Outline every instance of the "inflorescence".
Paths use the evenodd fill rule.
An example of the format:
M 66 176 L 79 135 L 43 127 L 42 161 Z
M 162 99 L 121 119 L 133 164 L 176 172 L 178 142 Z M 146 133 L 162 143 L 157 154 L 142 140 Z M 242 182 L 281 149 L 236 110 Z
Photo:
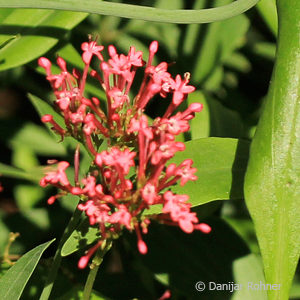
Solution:
M 74 68 L 71 75 L 63 58 L 57 57 L 57 64 L 61 70 L 61 74 L 52 74 L 50 61 L 42 56 L 38 62 L 45 70 L 56 97 L 54 104 L 64 118 L 65 126 L 61 127 L 54 119 L 52 115 L 43 115 L 42 122 L 52 124 L 52 129 L 63 138 L 70 135 L 84 144 L 93 158 L 93 164 L 91 170 L 83 180 L 78 180 L 79 154 L 75 155 L 75 184 L 71 184 L 66 174 L 69 163 L 65 161 L 58 162 L 57 167 L 47 172 L 40 182 L 41 186 L 53 185 L 60 190 L 58 194 L 49 198 L 48 203 L 53 204 L 57 198 L 69 193 L 79 196 L 81 200 L 78 209 L 84 211 L 88 217 L 90 224 L 99 226 L 101 237 L 95 245 L 79 260 L 79 267 L 84 268 L 95 251 L 107 240 L 111 240 L 118 236 L 124 228 L 136 232 L 139 252 L 143 254 L 147 253 L 147 246 L 142 237 L 142 233 L 146 235 L 151 219 L 170 225 L 178 225 L 186 234 L 198 229 L 207 234 L 211 229 L 207 224 L 199 222 L 195 213 L 191 211 L 188 195 L 178 195 L 171 192 L 171 187 L 178 182 L 182 187 L 188 181 L 197 179 L 192 159 L 187 159 L 178 165 L 167 162 L 179 151 L 184 151 L 186 144 L 174 140 L 176 136 L 189 130 L 189 121 L 203 108 L 201 103 L 192 103 L 185 111 L 174 113 L 177 108 L 195 88 L 189 84 L 189 72 L 182 79 L 179 74 L 173 79 L 167 70 L 168 64 L 163 62 L 156 66 L 152 65 L 153 58 L 158 49 L 158 41 L 150 43 L 148 59 L 146 63 L 142 57 L 143 53 L 131 47 L 127 55 L 118 54 L 114 46 L 108 46 L 109 59 L 105 62 L 101 52 L 105 49 L 94 41 L 82 43 L 82 59 L 85 66 L 82 74 Z M 144 111 L 150 100 L 157 94 L 164 98 L 171 94 L 172 100 L 162 117 L 157 118 L 150 122 Z M 95 97 L 86 98 L 84 92 L 88 74 L 96 79 L 106 94 L 106 105 Z M 132 100 L 129 94 L 137 69 L 145 67 L 143 79 L 137 94 Z M 161 205 L 162 209 L 160 214 L 146 214 L 152 205 Z M 99 71 L 91 69 L 90 63 L 94 56 L 100 61 Z M 97 152 L 104 139 L 108 146 L 105 151 Z

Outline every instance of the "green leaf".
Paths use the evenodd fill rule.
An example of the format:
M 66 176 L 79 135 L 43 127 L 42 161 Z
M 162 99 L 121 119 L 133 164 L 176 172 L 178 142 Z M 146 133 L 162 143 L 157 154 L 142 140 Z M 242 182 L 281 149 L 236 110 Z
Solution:
M 21 215 L 31 223 L 35 225 L 41 230 L 45 231 L 50 229 L 51 221 L 50 222 L 49 212 L 44 208 L 36 208 L 32 209 L 23 210 Z
M 254 222 L 263 259 L 266 279 L 269 284 L 281 284 L 281 289 L 277 291 L 269 291 L 269 300 L 278 299 L 283 300 L 289 298 L 289 291 L 300 254 L 300 124 L 300 35 L 300 2 L 296 0 L 278 0 L 279 30 L 279 41 L 275 66 L 267 99 L 251 146 L 250 159 L 245 182 L 245 193 L 247 205 Z
M 64 124 L 64 118 L 58 113 L 57 113 L 51 105 L 45 101 L 31 94 L 28 94 L 28 96 L 31 102 L 38 113 L 40 117 L 41 117 L 46 114 L 51 114 L 54 118 L 54 119 L 61 127 L 65 127 Z M 54 134 L 50 128 L 53 127 L 47 123 L 46 125 L 50 132 L 55 136 L 58 136 Z
M 49 155 L 62 156 L 66 154 L 66 150 L 61 144 L 57 143 L 53 137 L 48 133 L 46 129 L 41 126 L 36 125 L 32 123 L 28 123 L 23 125 L 23 127 L 10 139 L 9 143 L 12 149 L 21 148 L 19 149 L 27 148 L 31 149 L 34 153 L 47 156 Z
M 99 228 L 95 227 L 91 227 L 89 223 L 89 222 L 88 218 L 84 219 L 72 233 L 63 246 L 61 251 L 61 255 L 64 257 L 69 255 L 79 250 L 84 248 L 100 238 L 100 233 Z
M 16 147 L 13 147 L 12 162 L 13 165 L 19 168 L 26 170 L 30 169 L 34 167 L 38 166 L 39 163 L 37 158 L 34 152 L 31 148 L 26 145 L 21 144 Z
M 150 21 L 173 23 L 207 23 L 214 22 L 230 18 L 238 15 L 246 11 L 255 5 L 260 0 L 241 0 L 233 2 L 227 5 L 211 9 L 189 10 L 181 10 L 161 9 L 143 6 L 94 0 L 85 1 L 69 0 L 46 0 L 10 0 L 9 2 L 6 0 L 0 0 L 0 7 L 39 8 L 76 11 L 94 13 L 104 15 L 109 15 L 128 18 L 140 19 Z
M 274 60 L 276 52 L 276 46 L 274 43 L 262 42 L 257 42 L 259 43 L 255 43 L 253 47 L 253 52 L 257 55 L 261 56 L 272 61 Z
M 38 182 L 41 177 L 42 177 L 43 173 L 41 169 L 42 168 L 35 168 L 28 170 L 25 172 L 24 170 L 17 168 L 1 163 L 0 164 L 0 173 L 2 176 L 14 178 L 27 180 L 29 181 Z
M 201 139 L 193 140 L 185 143 L 186 147 L 185 151 L 176 153 L 175 157 L 171 161 L 178 165 L 185 159 L 192 159 L 194 162 L 193 166 L 197 168 L 198 181 L 188 181 L 183 187 L 178 184 L 172 187 L 173 192 L 179 194 L 186 194 L 190 197 L 189 201 L 193 207 L 216 200 L 243 199 L 243 181 L 248 159 L 249 142 L 241 140 L 225 138 L 203 138 Z M 148 214 L 157 213 L 161 213 L 161 206 L 155 205 L 145 212 Z
M 210 133 L 210 113 L 209 115 L 210 110 L 205 97 L 204 94 L 199 91 L 196 91 L 190 95 L 189 96 L 187 100 L 188 106 L 192 103 L 198 102 L 202 104 L 203 104 L 203 108 L 201 112 L 196 114 L 194 120 L 193 118 L 190 122 L 190 128 L 191 138 L 192 140 L 196 139 L 209 137 Z
M 67 32 L 83 20 L 88 15 L 85 13 L 77 13 L 60 11 L 28 9 L 9 9 L 4 12 L 6 15 L 2 16 L 0 34 L 0 44 L 5 42 L 7 43 L 0 48 L 0 70 L 4 70 L 22 65 L 42 55 L 55 45 Z
M 230 56 L 225 59 L 224 62 L 225 66 L 232 68 L 240 72 L 246 73 L 250 71 L 251 67 L 251 65 L 248 59 L 243 55 L 238 52 L 232 52 Z
M 265 22 L 269 28 L 270 30 L 274 35 L 275 36 L 277 35 L 278 25 L 277 17 L 276 4 L 276 0 L 262 0 L 257 4 L 257 8 L 259 12 L 262 16 Z
M 27 283 L 43 253 L 49 246 L 54 240 L 54 239 L 50 241 L 40 245 L 28 252 L 18 260 L 16 264 L 10 268 L 0 280 L 0 298 L 4 300 L 17 300 L 19 299 L 26 284 Z
M 210 116 L 210 136 L 221 137 L 231 137 L 238 138 L 243 136 L 243 125 L 240 118 L 239 114 L 235 111 L 228 108 L 223 105 L 218 101 L 211 97 L 207 97 L 207 104 Z
M 24 184 L 20 184 L 15 187 L 14 192 L 14 197 L 17 203 L 19 209 L 23 211 L 33 208 L 39 201 L 45 197 L 45 190 L 39 186 L 35 185 Z
M 241 15 L 234 18 L 221 22 L 206 25 L 204 29 L 205 34 L 198 36 L 198 39 L 202 39 L 201 45 L 197 45 L 197 52 L 193 54 L 198 58 L 193 57 L 193 65 L 194 69 L 192 73 L 192 80 L 196 82 L 208 80 L 206 79 L 211 76 L 214 71 L 220 72 L 217 67 L 227 59 L 235 49 L 241 46 L 244 40 L 244 36 L 249 26 L 249 21 L 245 16 Z M 226 0 L 219 0 L 218 3 L 224 4 L 231 1 Z M 227 35 L 229 31 L 231 35 Z
M 233 262 L 233 266 L 234 282 L 242 285 L 242 288 L 235 292 L 231 299 L 234 300 L 249 299 L 262 300 L 266 300 L 268 299 L 267 295 L 267 291 L 263 288 L 257 289 L 253 285 L 262 283 L 265 284 L 264 275 L 261 260 L 260 258 L 253 254 L 247 254 L 249 255 L 237 259 Z

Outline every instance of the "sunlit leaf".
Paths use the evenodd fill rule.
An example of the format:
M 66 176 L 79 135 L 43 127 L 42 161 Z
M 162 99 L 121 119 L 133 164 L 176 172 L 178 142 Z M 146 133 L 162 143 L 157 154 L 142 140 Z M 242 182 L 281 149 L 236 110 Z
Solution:
M 44 251 L 45 251 L 54 240 L 48 242 L 40 245 L 28 252 L 18 260 L 16 264 L 10 268 L 0 280 L 0 299 L 7 300 L 18 300 L 20 297 L 25 286 L 33 272 Z
M 174 193 L 181 194 L 186 194 L 190 196 L 189 201 L 193 207 L 216 200 L 239 199 L 243 199 L 243 181 L 248 159 L 249 142 L 241 140 L 225 138 L 204 138 L 200 139 L 194 140 L 185 143 L 186 147 L 185 151 L 176 153 L 172 161 L 179 165 L 185 159 L 192 159 L 194 162 L 193 166 L 197 168 L 198 181 L 188 181 L 183 187 L 178 184 L 171 188 Z M 161 205 L 155 205 L 145 212 L 148 214 L 161 212 Z
M 288 299 L 290 288 L 300 254 L 300 124 L 300 90 L 299 86 L 300 80 L 300 47 L 300 28 L 299 24 L 300 16 L 300 2 L 291 0 L 277 1 L 279 18 L 279 43 L 277 47 L 276 62 L 272 77 L 270 89 L 264 107 L 251 147 L 249 164 L 246 175 L 245 184 L 245 193 L 247 205 L 254 222 L 263 259 L 266 279 L 269 284 L 281 284 L 280 290 L 269 290 L 269 299 Z
M 42 55 L 51 48 L 71 29 L 83 20 L 88 15 L 85 13 L 78 13 L 62 11 L 27 9 L 1 9 L 4 10 L 1 17 L 0 42 L 4 46 L 0 50 L 0 71 L 18 66 L 28 62 Z

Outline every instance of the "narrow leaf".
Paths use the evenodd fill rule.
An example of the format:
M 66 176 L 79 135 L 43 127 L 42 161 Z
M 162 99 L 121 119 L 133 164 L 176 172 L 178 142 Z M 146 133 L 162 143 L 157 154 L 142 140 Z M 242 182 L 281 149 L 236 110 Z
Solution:
M 265 22 L 268 26 L 270 30 L 274 35 L 275 36 L 277 35 L 278 25 L 277 17 L 276 4 L 276 0 L 263 0 L 258 3 L 257 8 L 259 12 L 262 16 Z
M 16 264 L 10 268 L 0 280 L 0 299 L 5 300 L 18 300 L 20 297 L 25 287 L 26 283 L 27 283 L 43 253 L 49 246 L 54 240 L 54 239 L 50 241 L 40 245 L 28 252 L 18 260 Z
M 26 173 L 24 170 L 17 168 L 1 163 L 0 164 L 0 175 L 7 177 L 8 177 L 27 180 L 31 181 L 36 182 L 42 177 L 43 173 L 41 169 L 40 168 L 36 168 L 29 170 L 31 171 L 27 170 Z

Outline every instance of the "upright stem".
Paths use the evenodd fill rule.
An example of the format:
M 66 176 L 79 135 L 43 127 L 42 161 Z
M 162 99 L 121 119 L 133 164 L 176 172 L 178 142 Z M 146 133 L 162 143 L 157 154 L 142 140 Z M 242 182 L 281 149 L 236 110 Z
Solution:
M 83 293 L 83 300 L 89 300 L 91 295 L 92 289 L 97 273 L 100 266 L 100 264 L 98 265 L 93 265 L 93 267 L 91 268 L 86 282 Z
M 263 259 L 266 283 L 273 285 L 281 285 L 279 289 L 268 288 L 268 300 L 289 300 L 289 292 L 299 259 L 300 253 L 300 200 L 299 196 L 300 190 L 300 133 L 300 16 L 300 0 L 276 0 L 277 6 L 279 25 L 276 59 L 268 95 L 266 99 L 256 132 L 251 144 L 250 157 L 245 178 L 245 200 L 254 223 Z
M 54 257 L 54 259 L 47 278 L 46 281 L 44 288 L 40 297 L 40 300 L 47 300 L 49 297 L 52 290 L 55 279 L 62 260 L 61 254 L 61 250 L 64 244 L 71 234 L 75 228 L 80 218 L 81 212 L 81 211 L 76 208 L 66 228 L 60 241 Z
M 90 271 L 84 288 L 83 295 L 83 300 L 89 300 L 90 298 L 94 282 L 99 268 L 103 260 L 103 258 L 107 251 L 109 251 L 112 246 L 112 241 L 110 240 L 104 240 L 100 247 L 99 247 L 97 251 L 90 267 Z

